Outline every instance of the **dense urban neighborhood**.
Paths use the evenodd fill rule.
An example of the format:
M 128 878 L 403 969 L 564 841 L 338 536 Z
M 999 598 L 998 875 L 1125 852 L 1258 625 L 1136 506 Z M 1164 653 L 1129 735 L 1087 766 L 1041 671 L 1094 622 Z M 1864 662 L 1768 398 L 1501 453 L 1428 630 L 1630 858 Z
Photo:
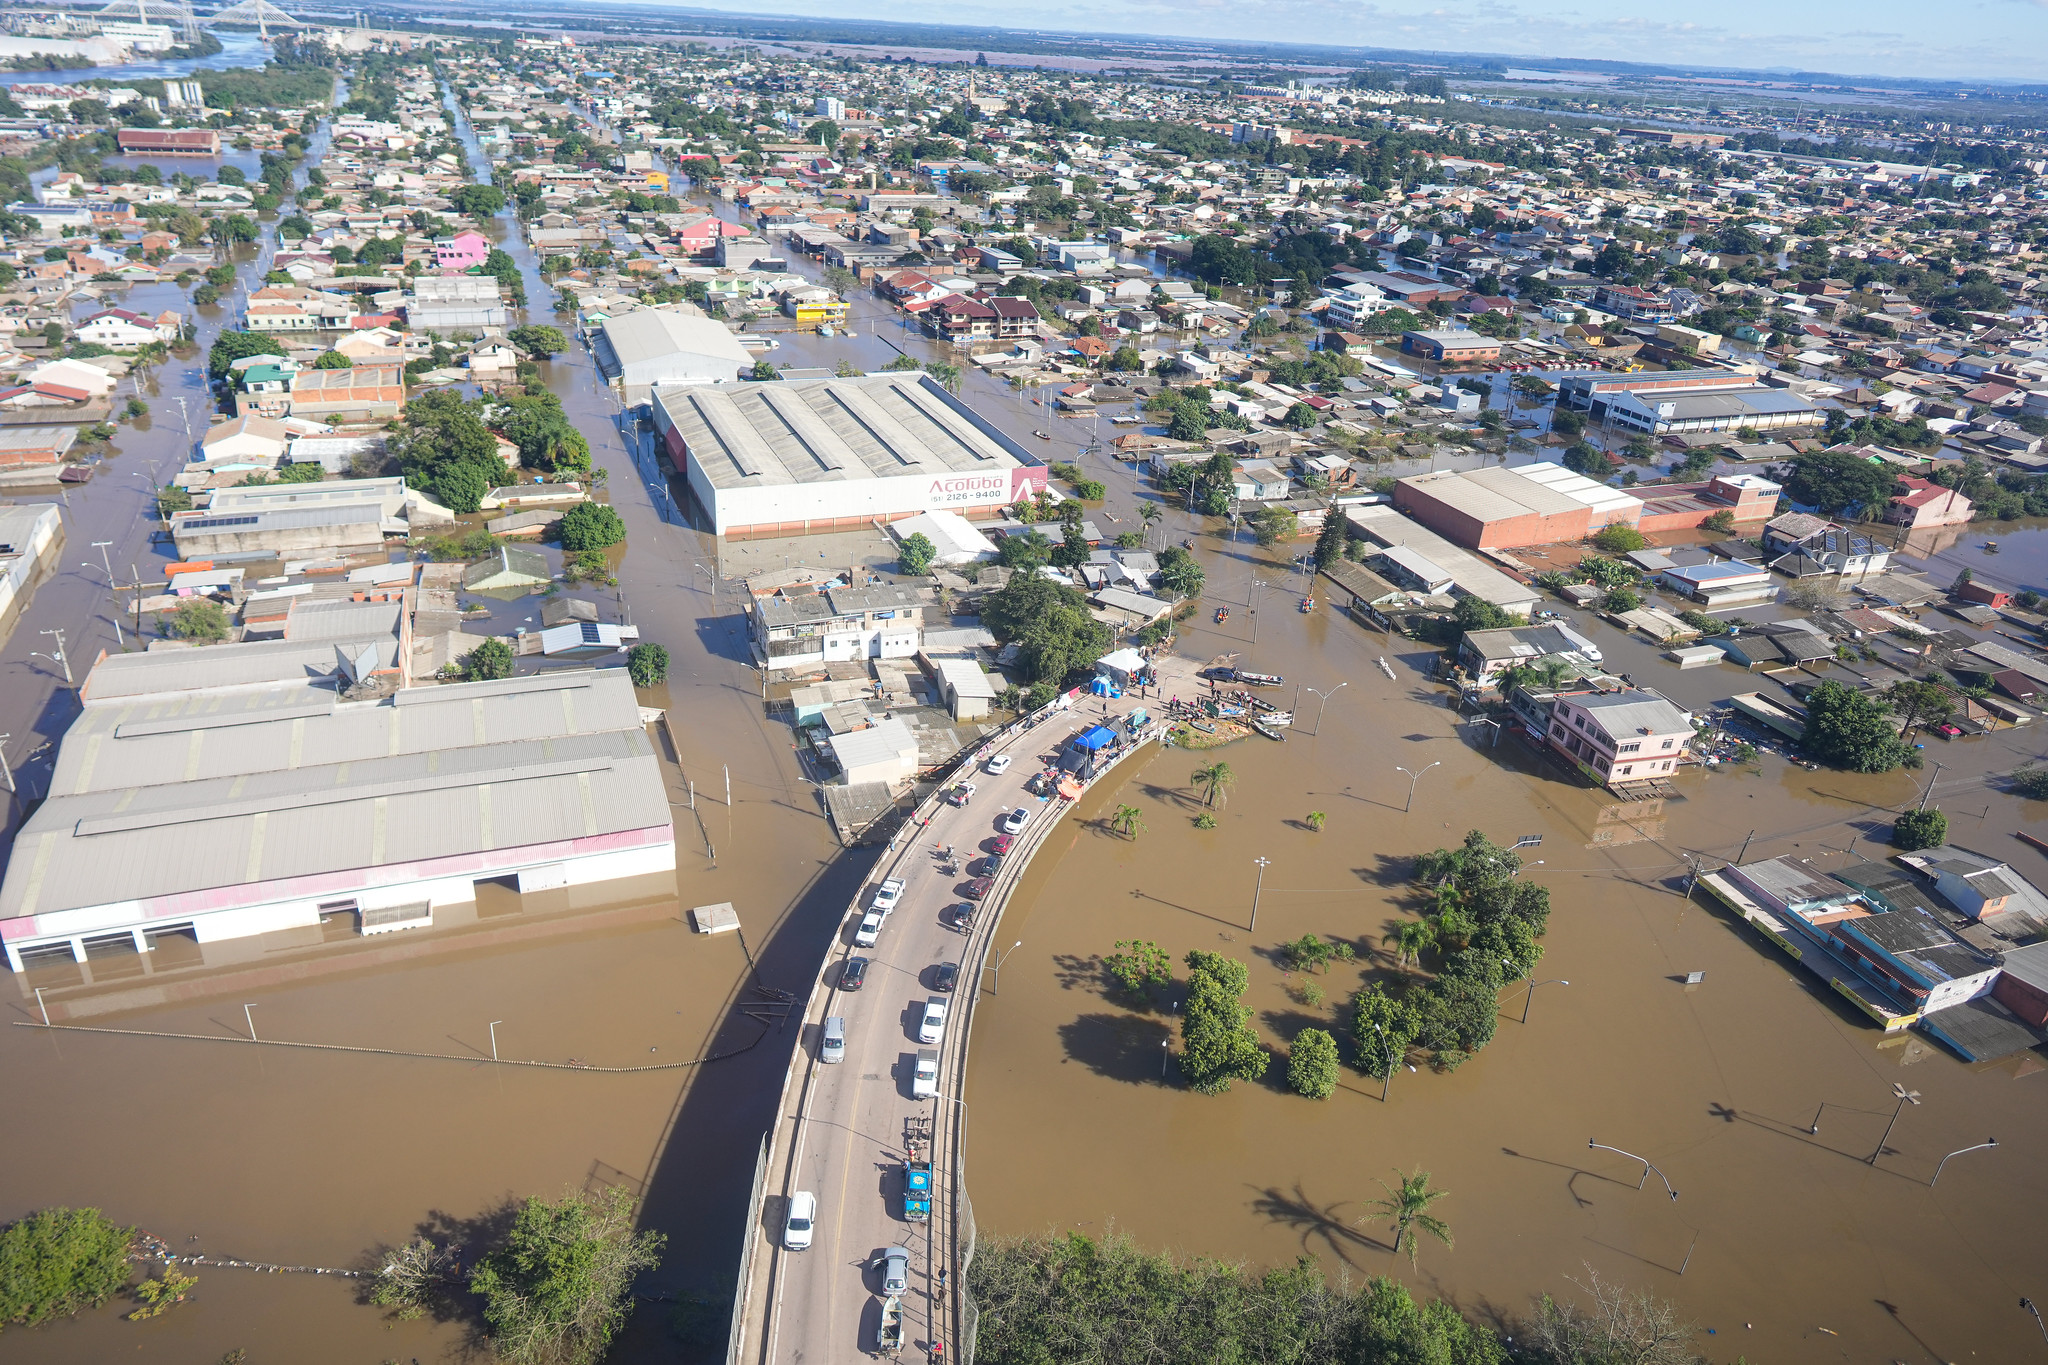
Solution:
M 0 907 L 16 1174 L 0 1185 L 0 1328 L 20 1360 L 798 1360 L 1548 1362 L 2022 1358 L 2042 1328 L 2027 1208 L 2048 1196 L 2041 1123 L 2048 1015 L 2048 104 L 2030 87 L 1471 59 L 1359 49 L 716 16 L 644 6 L 459 17 L 399 0 L 353 14 L 118 0 L 0 15 Z

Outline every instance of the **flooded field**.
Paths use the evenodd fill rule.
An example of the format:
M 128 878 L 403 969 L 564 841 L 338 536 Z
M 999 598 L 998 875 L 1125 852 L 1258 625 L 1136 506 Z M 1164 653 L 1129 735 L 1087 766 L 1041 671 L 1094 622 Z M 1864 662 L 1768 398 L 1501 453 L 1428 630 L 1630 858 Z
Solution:
M 1025 944 L 975 1021 L 968 1175 L 980 1226 L 996 1232 L 1126 1229 L 1143 1245 L 1272 1264 L 1309 1253 L 1334 1275 L 1391 1274 L 1485 1317 L 1513 1317 L 1538 1293 L 1572 1294 L 1588 1268 L 1667 1298 L 1715 1334 L 1698 1343 L 1713 1360 L 1993 1360 L 2042 1349 L 2018 1299 L 2048 1282 L 2030 1215 L 2048 1196 L 2041 1135 L 2048 1094 L 2033 1057 L 1970 1069 L 1916 1034 L 1888 1037 L 1746 927 L 1683 893 L 1689 861 L 1796 854 L 1824 871 L 1869 854 L 1927 773 L 1865 777 L 1804 770 L 1770 758 L 1762 772 L 1687 772 L 1678 802 L 1617 803 L 1566 781 L 1514 741 L 1459 722 L 1417 671 L 1429 654 L 1270 593 L 1256 650 L 1248 626 L 1201 624 L 1182 649 L 1201 658 L 1235 647 L 1258 669 L 1336 693 L 1314 738 L 1311 704 L 1284 745 L 1253 738 L 1209 756 L 1167 751 L 1085 802 L 1009 907 L 1002 931 Z M 1527 1025 L 1520 982 L 1504 989 L 1496 1041 L 1453 1075 L 1399 1071 L 1383 1104 L 1380 1083 L 1352 1070 L 1324 1104 L 1287 1093 L 1282 1055 L 1264 1081 L 1211 1099 L 1161 1081 L 1172 1018 L 1128 1009 L 1108 988 L 1099 960 L 1122 937 L 1222 952 L 1250 962 L 1256 1027 L 1276 1047 L 1307 1026 L 1342 1027 L 1342 1005 L 1362 981 L 1399 975 L 1389 929 L 1411 915 L 1406 861 L 1478 828 L 1502 844 L 1540 834 L 1523 874 L 1551 887 L 1554 911 Z M 1983 777 L 2032 753 L 2038 737 L 2010 731 L 1939 753 L 1952 840 L 2006 858 L 2038 881 L 2048 865 L 2010 835 L 2048 812 L 1986 788 Z M 1431 1169 L 1457 1248 L 1426 1243 L 1416 1274 L 1389 1254 L 1386 1228 L 1360 1221 L 1393 1171 Z M 1278 946 L 1311 931 L 1354 941 L 1361 960 L 1309 978 L 1283 970 Z M 1220 756 L 1239 774 L 1215 831 L 1197 831 L 1189 771 Z M 1920 1093 L 1873 1168 L 1897 1081 Z M 1122 803 L 1138 806 L 1149 829 L 1133 843 L 1100 823 Z M 1638 1162 L 1588 1147 L 1588 1140 L 1643 1155 L 1671 1180 L 1677 1201 Z M 1958 1157 L 1929 1189 L 1939 1160 L 1993 1135 L 1999 1149 Z M 1267 858 L 1256 934 L 1248 931 L 1259 857 Z M 1719 695 L 1747 689 L 1725 669 Z

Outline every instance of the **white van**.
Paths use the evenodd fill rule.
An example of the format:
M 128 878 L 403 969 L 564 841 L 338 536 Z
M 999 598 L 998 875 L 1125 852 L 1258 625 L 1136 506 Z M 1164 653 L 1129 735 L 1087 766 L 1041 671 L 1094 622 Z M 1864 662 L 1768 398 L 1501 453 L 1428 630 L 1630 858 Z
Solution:
M 839 1016 L 831 1016 L 824 1020 L 819 1054 L 821 1063 L 834 1064 L 844 1061 L 845 1052 L 845 1019 Z

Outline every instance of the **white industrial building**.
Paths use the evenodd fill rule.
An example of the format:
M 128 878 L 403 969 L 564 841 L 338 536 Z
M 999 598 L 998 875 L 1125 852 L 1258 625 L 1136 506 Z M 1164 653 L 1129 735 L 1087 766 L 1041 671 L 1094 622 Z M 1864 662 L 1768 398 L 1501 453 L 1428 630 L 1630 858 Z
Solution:
M 938 510 L 989 518 L 1046 487 L 1046 467 L 926 375 L 894 372 L 862 377 L 656 388 L 651 403 L 655 424 L 672 460 L 713 520 L 716 534 L 738 538 L 797 535 L 864 527 Z
M 627 405 L 643 403 L 656 385 L 732 384 L 752 368 L 755 359 L 728 328 L 697 310 L 640 309 L 605 320 L 593 342 L 594 359 L 607 382 L 619 389 Z
M 0 892 L 0 940 L 16 972 L 48 955 L 88 962 L 96 950 L 145 953 L 168 935 L 205 944 L 344 923 L 365 934 L 422 926 L 473 913 L 477 882 L 513 878 L 522 892 L 673 871 L 673 837 L 663 776 L 625 670 L 563 670 L 493 682 L 404 689 L 401 645 L 387 604 L 335 604 L 360 614 L 361 632 L 321 631 L 321 641 L 291 639 L 104 657 L 81 688 L 82 711 L 62 739 L 46 799 L 20 829 Z
M 63 537 L 60 507 L 53 503 L 32 503 L 0 507 L 0 631 L 11 625 L 26 604 L 28 592 L 41 566 L 54 562 L 55 548 Z

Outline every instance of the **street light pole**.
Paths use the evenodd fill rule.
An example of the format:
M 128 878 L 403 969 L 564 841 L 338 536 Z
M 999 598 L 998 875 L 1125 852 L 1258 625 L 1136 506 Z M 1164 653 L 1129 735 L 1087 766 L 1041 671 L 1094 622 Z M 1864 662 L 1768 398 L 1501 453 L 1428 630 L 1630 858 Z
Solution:
M 999 995 L 999 973 L 1003 960 L 1021 946 L 1021 940 L 1014 943 L 1011 949 L 992 954 L 994 961 L 986 969 L 993 974 L 991 995 Z
M 1260 897 L 1262 890 L 1263 873 L 1266 867 L 1270 865 L 1270 860 L 1262 856 L 1253 860 L 1258 869 L 1254 902 L 1252 909 L 1251 920 L 1248 932 L 1256 933 L 1256 922 Z
M 1678 1197 L 1678 1192 L 1672 1188 L 1664 1174 L 1644 1157 L 1616 1148 L 1589 1140 L 1588 1149 L 1607 1150 L 1643 1162 L 1645 1169 L 1638 1187 L 1639 1192 L 1646 1183 L 1648 1174 L 1655 1171 L 1665 1185 L 1671 1200 L 1675 1201 Z
M 259 1041 L 253 1023 L 253 1004 L 245 1003 L 245 1020 L 249 1028 L 250 1040 L 254 1042 Z
M 1937 1183 L 1940 1175 L 1948 1160 L 1954 1156 L 1977 1150 L 1994 1148 L 1999 1145 L 1995 1138 L 1989 1138 L 1986 1142 L 1961 1149 L 1946 1155 L 1938 1165 L 1934 1176 L 1930 1181 L 1930 1189 Z
M 1320 719 L 1327 702 L 1336 692 L 1349 685 L 1348 680 L 1340 683 L 1326 694 L 1312 687 L 1308 687 L 1304 689 L 1318 696 L 1319 702 L 1317 718 L 1312 735 L 1319 735 Z
M 491 1021 L 489 1025 L 491 1052 L 494 1063 L 498 1061 L 499 1057 L 495 1034 L 496 1025 L 504 1021 Z
M 117 631 L 117 645 L 125 651 L 125 637 L 123 633 L 121 621 L 121 612 L 117 603 L 110 617 Z M 110 569 L 108 573 L 110 594 L 114 586 Z M 90 567 L 89 562 L 82 562 L 80 567 L 89 571 Z M 107 542 L 98 542 L 102 545 Z
M 1555 979 L 1531 983 L 1525 995 L 1525 1007 L 1521 1022 L 1526 1025 L 1528 1021 L 1530 1007 L 1533 1001 L 1534 990 L 1541 985 L 1547 984 L 1570 985 L 1569 979 Z
M 1924 811 L 1928 800 L 1939 776 L 1945 765 L 1937 761 L 1929 781 L 1916 808 L 1919 811 Z
M 54 661 L 58 662 L 62 668 L 67 685 L 76 687 L 64 644 L 64 633 L 62 629 L 40 631 L 41 634 L 54 637 L 55 641 Z
M 2045 1341 L 2048 1341 L 2048 1323 L 2043 1323 L 2041 1314 L 2031 1297 L 2021 1297 L 2020 1302 L 2020 1308 L 2032 1314 L 2041 1330 Z
M 1873 1167 L 1885 1148 L 1891 1134 L 1903 1110 L 1909 1103 L 1917 1107 L 1921 1103 L 1919 1092 L 1908 1090 L 1902 1085 L 1894 1081 L 1892 1088 L 1893 1093 L 1898 1100 L 1894 1114 L 1877 1148 L 1866 1162 Z
M 1436 761 L 1415 772 L 1411 772 L 1404 767 L 1397 765 L 1395 770 L 1411 777 L 1411 789 L 1404 807 L 1404 814 L 1410 813 L 1415 790 L 1421 776 L 1432 768 L 1440 765 L 1441 761 Z

